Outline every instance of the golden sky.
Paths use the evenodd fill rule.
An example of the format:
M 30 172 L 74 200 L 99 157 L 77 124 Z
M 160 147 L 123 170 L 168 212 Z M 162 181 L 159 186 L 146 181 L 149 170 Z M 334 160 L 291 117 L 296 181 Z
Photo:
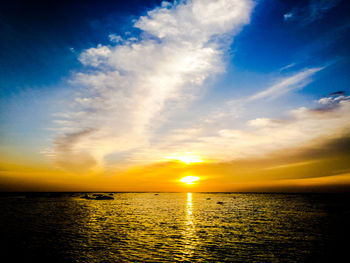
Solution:
M 50 165 L 32 165 L 1 163 L 1 190 L 12 191 L 123 191 L 198 192 L 218 192 L 229 191 L 248 192 L 252 191 L 265 192 L 339 192 L 346 191 L 350 185 L 350 137 L 337 138 L 322 144 L 317 143 L 308 146 L 285 149 L 264 156 L 238 159 L 227 162 L 217 162 L 209 160 L 199 159 L 199 155 L 192 158 L 187 154 L 178 158 L 166 159 L 156 163 L 117 169 L 92 170 L 79 173 L 66 170 Z M 191 184 L 181 182 L 181 178 L 188 177 L 199 177 Z

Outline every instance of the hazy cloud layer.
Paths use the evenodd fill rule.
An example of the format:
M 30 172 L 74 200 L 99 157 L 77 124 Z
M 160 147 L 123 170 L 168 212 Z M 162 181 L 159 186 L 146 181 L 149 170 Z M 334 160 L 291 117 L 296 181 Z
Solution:
M 330 139 L 339 138 L 347 134 L 350 127 L 350 104 L 349 97 L 345 96 L 333 97 L 322 98 L 318 102 L 319 107 L 313 108 L 300 107 L 287 113 L 283 119 L 272 119 L 263 117 L 249 120 L 239 129 L 219 129 L 213 130 L 212 125 L 219 127 L 220 119 L 210 125 L 203 125 L 196 129 L 185 129 L 179 130 L 167 135 L 159 144 L 149 149 L 135 153 L 138 157 L 135 159 L 145 159 L 151 161 L 147 156 L 157 157 L 160 158 L 167 151 L 180 154 L 189 150 L 193 153 L 199 153 L 209 159 L 219 161 L 229 161 L 234 159 L 251 158 L 266 155 L 284 149 L 300 149 L 318 141 L 326 141 Z

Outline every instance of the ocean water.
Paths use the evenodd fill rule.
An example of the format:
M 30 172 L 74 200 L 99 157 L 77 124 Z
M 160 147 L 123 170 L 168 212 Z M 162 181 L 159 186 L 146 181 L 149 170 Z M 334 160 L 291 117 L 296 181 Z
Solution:
M 115 200 L 87 200 L 81 198 L 82 193 L 47 196 L 0 196 L 0 233 L 2 262 L 192 262 L 344 262 L 340 258 L 348 253 L 350 213 L 350 204 L 348 195 L 322 194 L 249 194 L 225 193 L 113 193 Z

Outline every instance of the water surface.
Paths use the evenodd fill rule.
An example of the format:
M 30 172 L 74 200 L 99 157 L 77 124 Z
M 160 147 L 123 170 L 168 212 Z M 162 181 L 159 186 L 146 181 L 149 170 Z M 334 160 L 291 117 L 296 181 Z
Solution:
M 306 262 L 335 261 L 346 253 L 347 244 L 342 238 L 348 238 L 350 213 L 349 197 L 345 195 L 253 194 L 221 193 L 150 193 L 114 193 L 114 200 L 86 200 L 81 198 L 82 194 L 66 194 L 55 197 L 40 197 L 32 198 L 21 196 L 0 197 L 0 227 L 2 255 L 13 259 L 28 262 L 47 260 L 51 262 Z

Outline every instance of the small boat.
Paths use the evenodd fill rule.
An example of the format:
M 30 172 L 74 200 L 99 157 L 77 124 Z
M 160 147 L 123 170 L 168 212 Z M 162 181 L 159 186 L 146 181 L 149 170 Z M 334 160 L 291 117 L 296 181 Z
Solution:
M 81 198 L 89 200 L 114 200 L 114 197 L 108 195 L 100 194 L 94 194 L 91 196 L 90 196 L 87 194 L 85 194 L 85 195 L 81 197 Z

